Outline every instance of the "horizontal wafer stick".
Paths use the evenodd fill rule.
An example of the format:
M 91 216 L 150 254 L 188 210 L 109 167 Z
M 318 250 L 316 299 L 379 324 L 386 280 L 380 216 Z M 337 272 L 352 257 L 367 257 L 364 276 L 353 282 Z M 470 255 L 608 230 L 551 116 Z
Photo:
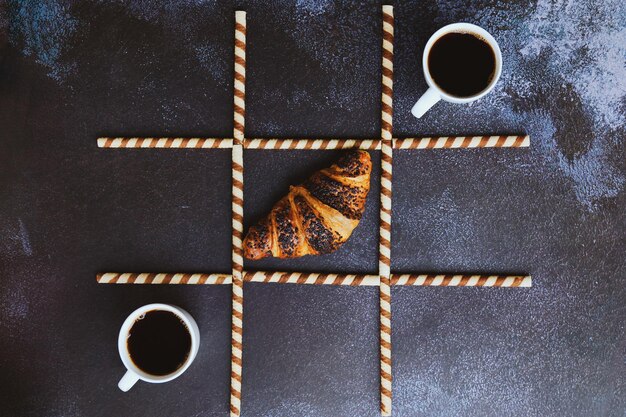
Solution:
M 526 136 L 469 136 L 447 137 L 434 137 L 414 138 L 394 139 L 394 149 L 446 149 L 469 148 L 498 148 L 521 147 L 529 147 L 530 143 L 530 138 L 527 134 Z
M 530 137 L 522 135 L 513 136 L 466 136 L 446 137 L 396 138 L 392 141 L 394 149 L 408 149 L 423 150 L 436 149 L 507 148 L 530 147 Z M 369 150 L 381 150 L 381 139 L 301 139 L 256 138 L 243 140 L 244 149 L 308 150 L 360 149 Z M 175 138 L 103 137 L 98 139 L 98 148 L 134 148 L 201 149 L 232 148 L 233 138 Z
M 530 136 L 518 135 L 509 136 L 467 136 L 445 137 L 403 138 L 393 138 L 393 149 L 434 149 L 457 148 L 495 148 L 528 147 L 530 143 Z M 369 150 L 376 150 L 381 149 L 382 140 L 376 139 L 275 139 L 246 139 L 244 146 L 247 149 L 323 150 L 353 148 Z
M 532 286 L 532 276 L 480 275 L 446 275 L 408 274 L 391 274 L 391 285 L 418 286 L 469 287 L 501 287 L 506 288 L 510 287 L 515 288 L 519 287 L 524 288 L 528 288 Z
M 436 287 L 440 286 L 477 287 L 528 288 L 532 286 L 532 277 L 525 275 L 489 275 L 449 274 L 445 275 L 421 274 L 391 274 L 391 285 L 410 286 L 427 286 Z M 244 282 L 300 284 L 360 286 L 379 286 L 379 276 L 375 275 L 291 272 L 243 271 Z M 232 275 L 227 274 L 181 273 L 108 273 L 97 274 L 97 282 L 103 284 L 172 284 L 227 285 L 232 283 Z
M 244 274 L 244 280 L 248 282 L 280 283 L 301 284 L 328 285 L 368 286 L 377 286 L 380 278 L 376 275 L 344 274 L 320 273 L 284 272 L 268 272 L 260 271 L 250 272 L 246 271 Z
M 217 138 L 168 138 L 164 137 L 160 138 L 145 138 L 131 137 L 127 138 L 119 137 L 102 137 L 97 140 L 98 148 L 157 148 L 180 149 L 203 149 L 226 148 L 232 148 L 233 139 L 225 139 Z
M 355 149 L 374 150 L 380 148 L 380 139 L 288 139 L 268 138 L 266 139 L 246 139 L 243 146 L 247 149 L 276 149 L 299 150 L 320 150 L 343 149 Z
M 225 274 L 213 274 L 195 273 L 191 274 L 185 273 L 113 273 L 109 272 L 97 275 L 97 282 L 103 284 L 208 284 L 231 284 L 232 280 L 231 275 Z

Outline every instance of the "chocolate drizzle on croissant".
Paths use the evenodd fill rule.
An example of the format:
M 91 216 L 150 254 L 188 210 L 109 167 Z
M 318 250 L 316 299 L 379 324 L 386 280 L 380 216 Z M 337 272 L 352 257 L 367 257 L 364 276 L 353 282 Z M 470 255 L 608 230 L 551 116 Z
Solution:
M 265 257 L 292 258 L 307 255 L 327 254 L 337 250 L 349 237 L 361 218 L 365 207 L 365 202 L 370 186 L 371 161 L 369 153 L 362 151 L 352 151 L 330 167 L 317 172 L 301 185 L 290 187 L 289 193 L 274 205 L 269 215 L 250 228 L 244 240 L 244 256 L 249 259 L 260 259 Z

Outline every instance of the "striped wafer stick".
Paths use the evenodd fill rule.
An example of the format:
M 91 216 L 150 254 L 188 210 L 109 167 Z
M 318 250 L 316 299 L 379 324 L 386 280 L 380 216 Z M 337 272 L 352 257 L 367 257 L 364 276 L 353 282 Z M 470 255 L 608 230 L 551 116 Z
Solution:
M 231 349 L 231 381 L 230 412 L 231 416 L 239 416 L 241 408 L 241 391 L 243 324 L 243 249 L 242 243 L 243 235 L 243 150 L 241 145 L 234 145 L 232 152 L 232 234 L 232 324 Z
M 447 137 L 435 137 L 413 138 L 396 139 L 394 142 L 394 149 L 431 149 L 454 148 L 493 148 L 528 147 L 531 139 L 527 136 L 469 136 Z
M 244 271 L 244 281 L 249 282 L 272 283 L 304 284 L 321 285 L 335 285 L 358 286 L 379 286 L 379 277 L 375 275 L 349 274 L 319 273 L 293 272 L 276 272 L 254 271 L 255 272 Z
M 418 286 L 431 286 L 435 287 L 439 286 L 448 287 L 477 287 L 528 288 L 532 286 L 532 277 L 521 275 L 517 276 L 495 275 L 446 275 L 408 274 L 392 274 L 391 279 L 391 285 Z
M 241 409 L 243 320 L 243 212 L 243 148 L 245 121 L 245 78 L 246 56 L 246 13 L 242 11 L 235 11 L 234 86 L 234 118 L 233 129 L 234 139 L 232 153 L 232 292 L 231 357 L 230 410 L 231 417 L 239 417 Z
M 532 276 L 518 275 L 480 275 L 458 274 L 437 275 L 429 274 L 392 274 L 390 278 L 390 285 L 417 286 L 427 286 L 434 287 L 441 286 L 474 287 L 528 288 L 532 286 Z M 375 275 L 345 274 L 318 273 L 308 272 L 279 272 L 257 271 L 244 271 L 244 281 L 249 282 L 268 283 L 291 284 L 334 285 L 359 286 L 380 286 L 380 277 Z
M 271 149 L 294 150 L 315 150 L 352 149 L 375 150 L 380 148 L 380 140 L 374 139 L 288 139 L 268 138 L 266 139 L 246 139 L 244 145 L 245 149 Z
M 403 138 L 393 138 L 393 149 L 426 149 L 487 148 L 529 147 L 531 137 L 522 135 L 513 135 L 511 136 L 467 136 L 445 137 Z M 187 149 L 213 149 L 218 148 L 227 149 L 233 147 L 233 138 L 171 138 L 163 137 L 159 138 L 141 137 L 102 137 L 97 140 L 99 148 L 132 148 Z M 256 138 L 244 140 L 244 148 L 249 149 L 315 150 L 352 149 L 375 150 L 381 149 L 381 139 L 307 139 Z M 239 111 L 245 111 L 241 103 L 237 97 Z M 238 127 L 243 126 L 239 122 Z
M 231 276 L 226 274 L 182 273 L 113 273 L 109 272 L 97 275 L 97 282 L 103 284 L 198 284 L 202 285 L 223 284 L 231 284 Z
M 528 275 L 479 275 L 457 274 L 391 274 L 391 285 L 437 287 L 441 286 L 458 287 L 490 287 L 513 288 L 532 288 L 532 277 Z M 243 282 L 290 284 L 364 286 L 380 286 L 380 280 L 379 275 L 318 273 L 310 272 L 279 272 L 257 271 L 243 271 Z M 98 284 L 136 284 L 193 285 L 228 285 L 232 283 L 232 275 L 212 273 L 120 273 L 109 272 L 96 275 Z
M 385 416 L 391 415 L 392 403 L 391 320 L 390 264 L 391 256 L 391 208 L 392 186 L 392 151 L 393 77 L 393 52 L 394 26 L 393 7 L 389 5 L 384 5 L 382 10 L 383 28 L 382 53 L 382 83 L 381 106 L 381 135 L 382 139 L 381 172 L 380 243 L 379 241 L 380 307 L 380 401 L 381 414 Z
M 163 137 L 159 138 L 121 137 L 100 137 L 97 141 L 99 148 L 156 148 L 179 149 L 203 149 L 226 148 L 231 148 L 233 143 L 232 139 L 211 138 L 171 138 Z
M 245 119 L 245 96 L 246 62 L 246 13 L 243 11 L 236 11 L 235 22 L 235 50 L 234 57 L 235 61 L 234 66 L 234 133 L 235 145 L 242 144 L 244 139 Z

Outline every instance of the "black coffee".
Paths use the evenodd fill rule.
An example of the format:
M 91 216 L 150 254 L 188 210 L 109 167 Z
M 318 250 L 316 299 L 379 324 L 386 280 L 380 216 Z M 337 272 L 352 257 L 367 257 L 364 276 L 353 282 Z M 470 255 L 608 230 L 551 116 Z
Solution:
M 449 33 L 438 39 L 433 45 L 428 56 L 428 63 L 430 74 L 437 85 L 448 94 L 462 98 L 476 95 L 488 87 L 495 73 L 495 54 L 491 47 L 483 40 L 473 35 L 465 33 Z
M 170 374 L 180 368 L 185 362 L 190 352 L 191 346 L 191 336 L 189 330 L 177 315 L 168 311 L 158 310 L 153 310 L 146 312 L 143 318 L 137 319 L 131 328 L 127 343 L 128 351 L 132 360 L 138 368 L 149 374 L 159 376 Z

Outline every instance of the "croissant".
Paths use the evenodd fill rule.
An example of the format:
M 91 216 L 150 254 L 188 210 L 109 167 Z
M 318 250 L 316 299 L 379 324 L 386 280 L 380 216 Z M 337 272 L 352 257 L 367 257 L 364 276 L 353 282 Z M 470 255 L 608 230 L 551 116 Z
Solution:
M 369 153 L 364 151 L 351 151 L 330 167 L 317 172 L 301 185 L 291 186 L 288 194 L 276 203 L 269 214 L 255 225 L 250 228 L 243 242 L 245 258 L 256 260 L 271 256 L 279 258 L 294 258 L 306 255 L 328 254 L 338 249 L 349 237 L 358 224 L 364 211 L 366 199 L 370 186 L 371 161 Z

